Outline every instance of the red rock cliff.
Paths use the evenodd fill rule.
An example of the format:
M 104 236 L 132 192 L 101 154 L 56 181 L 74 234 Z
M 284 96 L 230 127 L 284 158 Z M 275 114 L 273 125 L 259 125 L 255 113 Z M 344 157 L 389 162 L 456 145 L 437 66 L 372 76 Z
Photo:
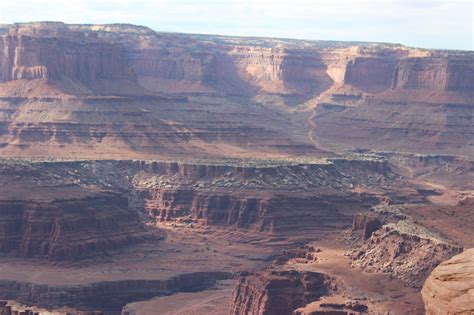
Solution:
M 62 87 L 69 92 L 76 92 L 81 90 L 94 89 L 95 93 L 102 94 L 107 91 L 99 91 L 106 86 L 97 82 L 126 80 L 135 81 L 135 76 L 127 61 L 124 47 L 119 44 L 109 43 L 85 36 L 79 33 L 71 32 L 65 25 L 61 24 L 56 28 L 57 24 L 39 23 L 25 26 L 19 25 L 10 29 L 8 33 L 0 37 L 0 81 L 27 80 L 38 79 L 57 80 L 63 82 Z
M 249 314 L 260 315 L 286 315 L 291 314 L 296 309 L 316 300 L 322 296 L 327 295 L 333 290 L 332 282 L 332 278 L 324 274 L 313 272 L 300 272 L 293 270 L 269 270 L 259 274 L 245 273 L 240 277 L 232 295 L 230 309 L 230 314 L 237 315 Z
M 2 150 L 13 156 L 27 151 L 46 156 L 46 152 L 68 152 L 71 138 L 60 143 L 44 141 L 41 145 L 30 146 L 31 139 L 46 137 L 51 134 L 66 134 L 85 127 L 80 133 L 98 135 L 82 141 L 83 147 L 113 148 L 114 153 L 126 150 L 155 155 L 160 151 L 173 156 L 185 152 L 216 154 L 215 145 L 223 143 L 229 150 L 222 155 L 244 155 L 250 149 L 273 153 L 314 154 L 316 147 L 333 151 L 331 146 L 424 153 L 454 152 L 461 155 L 472 155 L 471 124 L 474 84 L 474 55 L 469 52 L 449 52 L 409 48 L 400 45 L 283 40 L 158 33 L 146 28 L 132 25 L 68 25 L 61 23 L 32 23 L 7 26 L 0 29 L 0 96 L 24 96 L 33 103 L 20 107 L 17 100 L 10 99 L 0 102 L 0 135 L 9 134 L 1 143 Z M 128 100 L 130 104 L 109 99 L 112 103 L 121 104 L 127 115 L 121 116 L 103 112 L 102 101 L 87 107 L 77 102 L 78 109 L 62 99 L 67 95 L 83 96 L 88 95 L 126 95 L 136 97 L 163 93 L 182 96 L 182 103 Z M 42 113 L 34 118 L 28 116 L 41 101 L 31 100 L 32 96 L 53 96 L 59 97 L 57 104 L 41 109 Z M 314 115 L 301 115 L 296 119 L 288 119 L 289 112 L 274 111 L 274 105 L 285 107 L 299 105 L 297 109 L 315 109 Z M 88 114 L 98 121 L 98 125 L 88 126 Z M 120 143 L 116 146 L 115 132 L 126 131 L 117 137 Z M 166 144 L 178 142 L 178 148 Z M 163 131 L 154 127 L 167 125 Z M 23 120 L 35 122 L 28 126 Z M 192 98 L 189 103 L 183 96 Z
M 24 257 L 41 256 L 46 256 L 52 259 L 65 259 L 81 257 L 85 256 L 140 240 L 144 235 L 144 230 L 135 213 L 129 211 L 127 199 L 119 195 L 110 193 L 104 193 L 93 195 L 87 195 L 80 198 L 60 198 L 53 200 L 30 200 L 22 201 L 4 200 L 0 201 L 0 220 L 2 228 L 0 234 L 0 249 L 4 252 L 17 252 Z

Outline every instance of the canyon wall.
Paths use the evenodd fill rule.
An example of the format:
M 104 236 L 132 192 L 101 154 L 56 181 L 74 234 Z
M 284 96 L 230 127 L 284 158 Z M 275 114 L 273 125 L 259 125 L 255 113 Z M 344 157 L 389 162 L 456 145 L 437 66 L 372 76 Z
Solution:
M 173 93 L 200 92 L 204 93 L 219 92 L 235 94 L 262 93 L 302 95 L 308 98 L 317 96 L 336 83 L 348 84 L 370 93 L 393 89 L 422 90 L 470 93 L 472 98 L 473 78 L 472 55 L 468 53 L 431 51 L 392 45 L 329 43 L 313 41 L 249 39 L 158 33 L 144 27 L 128 25 L 69 25 L 52 22 L 7 25 L 2 28 L 1 81 L 43 78 L 60 79 L 64 76 L 88 86 L 92 82 L 105 79 L 116 80 L 126 79 L 133 81 L 137 79 L 146 88 L 152 91 Z
M 269 270 L 260 274 L 243 273 L 239 279 L 232 295 L 230 309 L 230 314 L 237 315 L 245 314 L 266 315 L 284 315 L 291 314 L 296 309 L 318 299 L 322 296 L 327 295 L 334 291 L 333 283 L 333 279 L 327 275 L 315 272 L 299 272 L 295 270 Z
M 350 149 L 361 148 L 388 151 L 430 154 L 442 154 L 447 151 L 454 155 L 462 155 L 472 158 L 473 138 L 472 128 L 473 106 L 466 104 L 437 104 L 401 102 L 385 102 L 372 99 L 362 103 L 357 107 L 329 106 L 318 106 L 313 121 L 314 125 L 313 134 L 318 137 L 323 146 L 334 148 L 343 148 Z
M 142 221 L 186 223 L 239 229 L 264 235 L 287 236 L 304 239 L 322 236 L 329 232 L 349 227 L 354 213 L 365 211 L 385 198 L 377 193 L 353 191 L 354 186 L 367 187 L 391 182 L 396 176 L 391 172 L 386 160 L 366 157 L 359 160 L 342 158 L 322 160 L 317 163 L 282 163 L 255 161 L 247 165 L 227 163 L 215 163 L 126 160 L 43 162 L 30 163 L 6 162 L 0 165 L 0 213 L 2 230 L 0 234 L 0 249 L 6 253 L 10 252 L 26 257 L 45 257 L 56 260 L 92 256 L 120 246 L 143 240 L 148 235 Z M 29 195 L 22 195 L 21 191 L 30 191 Z
M 3 253 L 12 252 L 25 257 L 41 256 L 56 260 L 61 259 L 73 259 L 92 255 L 121 246 L 140 241 L 145 236 L 144 229 L 138 219 L 137 214 L 129 211 L 127 198 L 115 193 L 103 193 L 84 196 L 80 198 L 59 198 L 52 200 L 0 200 L 0 214 L 2 228 L 0 238 L 0 248 Z
M 151 216 L 160 221 L 169 221 L 186 219 L 199 222 L 206 225 L 217 225 L 248 229 L 252 231 L 276 234 L 306 235 L 310 232 L 313 237 L 318 234 L 349 226 L 355 206 L 359 210 L 366 209 L 379 202 L 378 198 L 368 195 L 348 194 L 321 194 L 317 196 L 298 192 L 297 196 L 287 194 L 256 194 L 247 192 L 235 192 L 231 194 L 223 192 L 197 191 L 187 190 L 158 190 L 144 192 L 145 206 Z
M 57 97 L 8 97 L 0 98 L 0 149 L 4 155 L 13 156 L 107 158 L 125 159 L 129 158 L 148 159 L 171 156 L 188 156 L 191 151 L 195 157 L 218 156 L 250 157 L 254 149 L 272 155 L 276 154 L 303 153 L 313 152 L 318 155 L 329 155 L 316 149 L 303 138 L 299 131 L 290 134 L 286 133 L 292 124 L 282 113 L 270 113 L 262 106 L 226 99 L 211 99 L 204 97 L 189 99 L 180 97 L 140 96 L 113 96 L 106 97 L 90 96 L 82 98 L 76 97 L 65 99 Z
M 151 91 L 166 93 L 208 93 L 213 92 L 248 95 L 256 92 L 290 94 L 317 94 L 328 88 L 332 83 L 326 72 L 326 67 L 317 51 L 309 53 L 303 50 L 290 50 L 283 48 L 267 48 L 255 46 L 223 45 L 219 46 L 190 39 L 188 43 L 182 42 L 179 37 L 172 41 L 168 36 L 150 32 L 128 32 L 130 29 L 117 27 L 113 29 L 70 26 L 64 24 L 43 22 L 44 23 L 18 24 L 5 30 L 0 45 L 3 53 L 0 57 L 2 63 L 0 81 L 41 79 L 62 80 L 68 79 L 84 85 L 83 89 L 92 88 L 92 94 L 105 94 L 98 88 L 108 88 L 105 84 L 94 84 L 101 80 L 129 80 L 131 85 L 136 79 L 145 88 Z M 82 92 L 79 86 L 66 92 L 76 94 Z M 124 95 L 129 92 L 129 88 L 121 91 Z
M 142 170 L 134 179 L 135 188 L 144 202 L 144 206 L 150 217 L 157 221 L 194 222 L 205 225 L 218 225 L 267 234 L 282 235 L 314 236 L 345 227 L 350 226 L 353 214 L 357 211 L 363 211 L 380 202 L 380 195 L 350 191 L 356 185 L 371 185 L 381 181 L 390 180 L 394 175 L 384 160 L 370 159 L 341 159 L 337 158 L 312 164 L 260 165 L 200 165 L 181 163 L 153 162 L 137 162 L 136 167 Z
M 397 64 L 397 60 L 394 58 L 382 58 L 374 56 L 375 57 L 357 57 L 347 63 L 344 76 L 344 83 L 351 85 L 366 91 L 383 91 L 392 87 L 393 77 Z
M 1 80 L 5 81 L 27 79 L 47 79 L 60 80 L 64 76 L 75 79 L 85 84 L 101 79 L 120 79 L 133 78 L 128 71 L 122 46 L 99 42 L 76 42 L 71 40 L 38 38 L 13 34 L 3 37 L 0 46 L 3 53 L 0 57 L 2 61 Z
M 326 93 L 315 110 L 312 120 L 314 138 L 318 139 L 320 146 L 332 150 L 351 150 L 359 148 L 401 152 L 411 152 L 427 154 L 442 154 L 447 152 L 472 158 L 474 135 L 471 128 L 474 109 L 473 80 L 474 70 L 471 54 L 437 52 L 432 50 L 426 55 L 419 56 L 414 53 L 406 55 L 382 54 L 375 50 L 367 56 L 356 56 L 347 62 L 343 81 Z
M 320 52 L 281 48 L 235 47 L 230 53 L 238 73 L 261 93 L 290 94 L 309 96 L 313 95 L 317 95 L 329 88 L 332 82 L 326 71 L 326 66 L 322 60 Z
M 413 57 L 380 56 L 360 57 L 356 57 L 347 64 L 344 78 L 344 82 L 368 92 L 378 92 L 390 89 L 396 90 L 400 89 L 411 90 L 428 90 L 432 92 L 458 92 L 467 93 L 472 95 L 473 83 L 472 77 L 474 70 L 468 56 L 446 55 L 440 56 L 433 53 L 433 56 Z
M 59 82 L 60 87 L 73 94 L 103 94 L 109 92 L 106 82 L 116 81 L 112 84 L 120 84 L 120 81 L 128 81 L 132 85 L 136 77 L 128 63 L 124 47 L 118 44 L 104 42 L 69 30 L 66 25 L 58 23 L 37 23 L 22 25 L 8 30 L 0 39 L 0 82 L 40 79 Z M 116 93 L 120 93 L 117 89 Z
M 7 25 L 0 28 L 0 93 L 4 98 L 0 105 L 0 140 L 2 153 L 12 156 L 25 154 L 46 156 L 80 154 L 118 156 L 124 150 L 135 157 L 195 154 L 233 156 L 250 156 L 249 150 L 258 150 L 263 154 L 295 154 L 326 156 L 327 152 L 361 148 L 428 153 L 451 152 L 461 155 L 472 155 L 472 131 L 474 76 L 474 55 L 468 52 L 452 52 L 417 49 L 399 45 L 248 38 L 159 33 L 144 27 L 129 25 L 69 25 L 53 22 Z M 76 139 L 81 148 L 73 153 Z M 73 136 L 78 132 L 86 135 L 82 138 Z M 158 94 L 168 96 L 157 101 Z M 312 116 L 304 113 L 314 108 Z M 178 143 L 178 147 L 170 146 L 169 142 Z M 114 103 L 113 113 L 107 110 Z M 41 112 L 33 117 L 28 113 Z M 226 150 L 215 150 L 217 145 Z

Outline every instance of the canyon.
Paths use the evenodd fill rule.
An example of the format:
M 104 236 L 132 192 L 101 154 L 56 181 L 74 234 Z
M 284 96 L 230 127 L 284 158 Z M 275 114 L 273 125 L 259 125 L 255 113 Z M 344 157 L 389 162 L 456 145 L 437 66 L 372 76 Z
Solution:
M 251 157 L 255 152 L 265 156 L 310 155 L 324 155 L 334 142 L 341 149 L 360 148 L 429 154 L 449 152 L 472 157 L 472 128 L 473 54 L 468 52 L 449 52 L 425 50 L 387 44 L 325 42 L 261 39 L 248 40 L 230 37 L 157 33 L 147 28 L 130 25 L 66 25 L 60 22 L 2 25 L 0 90 L 3 94 L 0 109 L 2 113 L 1 128 L 2 156 L 82 157 L 121 156 L 148 157 L 185 155 Z M 372 133 L 378 134 L 377 140 L 371 138 Z
M 472 274 L 469 263 L 473 237 L 474 163 L 474 52 L 433 50 L 386 43 L 319 41 L 156 32 L 146 27 L 126 24 L 88 25 L 55 22 L 0 24 L 0 300 L 0 314 L 215 314 L 251 315 L 382 314 L 439 314 L 440 302 L 467 314 L 472 310 Z

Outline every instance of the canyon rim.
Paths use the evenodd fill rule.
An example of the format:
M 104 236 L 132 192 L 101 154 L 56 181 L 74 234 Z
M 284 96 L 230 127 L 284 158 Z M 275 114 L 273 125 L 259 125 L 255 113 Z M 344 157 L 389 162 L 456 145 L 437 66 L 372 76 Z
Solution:
M 422 49 L 390 43 L 308 40 L 170 33 L 130 24 L 67 24 L 60 21 L 0 24 L 0 300 L 0 314 L 118 314 L 127 315 L 162 314 L 307 315 L 330 314 L 471 314 L 474 310 L 473 256 L 474 232 L 474 51 Z

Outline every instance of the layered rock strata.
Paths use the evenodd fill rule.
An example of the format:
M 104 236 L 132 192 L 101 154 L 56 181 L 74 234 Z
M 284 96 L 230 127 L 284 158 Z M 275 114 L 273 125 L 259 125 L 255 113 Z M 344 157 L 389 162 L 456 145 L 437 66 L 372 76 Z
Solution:
M 243 314 L 270 315 L 268 314 L 283 315 L 291 314 L 294 310 L 311 302 L 318 299 L 322 296 L 327 295 L 335 290 L 333 283 L 334 279 L 326 275 L 315 272 L 301 272 L 293 270 L 269 270 L 260 274 L 242 274 L 233 292 L 231 301 L 230 314 L 237 315 Z
M 69 159 L 73 157 L 125 159 L 129 158 L 146 159 L 161 157 L 186 157 L 191 150 L 196 157 L 223 156 L 251 156 L 248 152 L 261 151 L 272 155 L 279 154 L 320 152 L 316 155 L 331 156 L 318 150 L 305 139 L 304 132 L 297 131 L 290 135 L 285 131 L 292 128 L 292 123 L 281 113 L 268 111 L 260 105 L 226 98 L 210 99 L 203 96 L 190 99 L 179 97 L 139 96 L 119 96 L 59 97 L 55 96 L 34 98 L 20 97 L 8 97 L 0 98 L 0 148 L 5 156 L 61 157 Z M 215 147 L 218 143 L 222 145 L 219 150 Z
M 148 235 L 144 228 L 145 214 L 156 221 L 193 222 L 203 225 L 226 227 L 270 235 L 312 237 L 350 226 L 353 213 L 367 209 L 380 202 L 381 196 L 373 193 L 353 191 L 354 186 L 369 187 L 383 183 L 389 185 L 395 177 L 384 159 L 363 158 L 359 160 L 338 158 L 307 163 L 284 163 L 276 161 L 256 161 L 247 165 L 220 163 L 137 161 L 113 161 L 29 162 L 6 162 L 0 166 L 0 184 L 3 188 L 0 193 L 0 214 L 3 228 L 0 234 L 0 251 L 19 254 L 26 257 L 40 256 L 58 259 L 83 257 L 99 253 L 140 240 Z M 29 195 L 21 194 L 25 191 L 32 191 Z
M 415 103 L 410 100 L 404 101 L 389 101 L 368 99 L 355 107 L 330 104 L 320 106 L 316 109 L 313 121 L 315 127 L 313 131 L 324 147 L 335 148 L 331 143 L 336 143 L 344 146 L 348 149 L 360 148 L 404 152 L 411 152 L 429 154 L 442 154 L 448 151 L 453 154 L 468 156 L 472 159 L 473 136 L 469 127 L 472 125 L 473 109 L 472 105 L 466 104 L 458 104 L 448 101 L 441 103 Z M 372 138 L 375 133 L 378 137 Z
M 54 259 L 74 259 L 139 241 L 146 236 L 145 231 L 140 222 L 136 213 L 129 210 L 127 198 L 115 193 L 102 193 L 98 194 L 88 195 L 79 198 L 60 198 L 49 200 L 0 200 L 1 229 L 0 240 L 0 251 L 17 253 L 23 257 L 44 256 Z
M 324 154 L 317 147 L 331 150 L 352 149 L 356 147 L 424 153 L 440 153 L 448 151 L 461 155 L 472 156 L 472 123 L 474 75 L 473 53 L 425 50 L 393 45 L 265 39 L 158 33 L 144 27 L 129 25 L 68 25 L 61 23 L 44 22 L 8 25 L 0 27 L 0 95 L 8 97 L 23 97 L 29 100 L 7 99 L 0 106 L 0 141 L 3 153 L 12 156 L 24 155 L 79 154 L 85 150 L 71 151 L 78 142 L 92 150 L 91 155 L 97 156 L 106 149 L 109 156 L 127 149 L 151 156 L 205 152 L 224 156 L 249 155 L 249 149 L 275 154 Z M 158 92 L 181 97 L 202 97 L 198 102 L 172 102 L 171 109 L 163 110 L 163 101 L 112 100 L 122 105 L 126 114 L 118 115 L 102 109 L 102 100 L 90 106 L 90 96 L 126 96 L 130 98 L 156 96 Z M 55 98 L 30 125 L 26 116 L 41 107 L 44 100 L 31 97 Z M 279 111 L 297 105 L 296 115 Z M 224 151 L 215 149 L 212 143 L 230 145 Z M 67 108 L 72 95 L 77 98 L 74 106 L 82 109 Z M 316 108 L 309 122 L 305 111 Z M 180 150 L 171 149 L 170 143 L 181 143 Z M 85 123 L 85 116 L 93 116 L 95 123 Z M 265 114 L 254 115 L 263 105 Z
M 0 81 L 4 82 L 20 80 L 35 80 L 60 81 L 60 86 L 70 93 L 82 92 L 103 94 L 108 92 L 113 83 L 126 82 L 127 85 L 133 85 L 136 78 L 128 63 L 124 47 L 119 44 L 109 43 L 76 33 L 71 32 L 66 25 L 59 23 L 39 23 L 10 28 L 1 37 L 0 46 L 1 54 Z
M 246 167 L 217 165 L 199 166 L 176 164 L 171 170 L 167 164 L 154 163 L 145 166 L 149 171 L 140 173 L 135 179 L 135 186 L 144 200 L 144 205 L 150 216 L 158 221 L 195 222 L 207 225 L 217 225 L 276 235 L 302 235 L 310 233 L 314 235 L 341 228 L 350 225 L 354 211 L 366 209 L 380 202 L 380 197 L 369 193 L 351 192 L 355 185 L 371 185 L 376 182 L 389 181 L 393 176 L 388 167 L 382 160 L 359 160 L 332 159 L 312 164 L 294 164 L 251 166 Z M 352 171 L 350 177 L 347 172 L 350 167 Z
M 336 230 L 350 225 L 354 205 L 359 209 L 366 209 L 379 202 L 378 198 L 369 195 L 349 194 L 324 194 L 316 197 L 311 194 L 305 194 L 301 193 L 297 196 L 278 194 L 273 195 L 265 194 L 239 193 L 209 192 L 203 191 L 197 192 L 181 190 L 173 191 L 156 190 L 151 196 L 147 197 L 146 206 L 151 216 L 158 220 L 167 221 L 187 219 L 209 225 L 215 225 L 248 229 L 252 231 L 276 234 L 304 234 L 310 231 L 318 233 Z

